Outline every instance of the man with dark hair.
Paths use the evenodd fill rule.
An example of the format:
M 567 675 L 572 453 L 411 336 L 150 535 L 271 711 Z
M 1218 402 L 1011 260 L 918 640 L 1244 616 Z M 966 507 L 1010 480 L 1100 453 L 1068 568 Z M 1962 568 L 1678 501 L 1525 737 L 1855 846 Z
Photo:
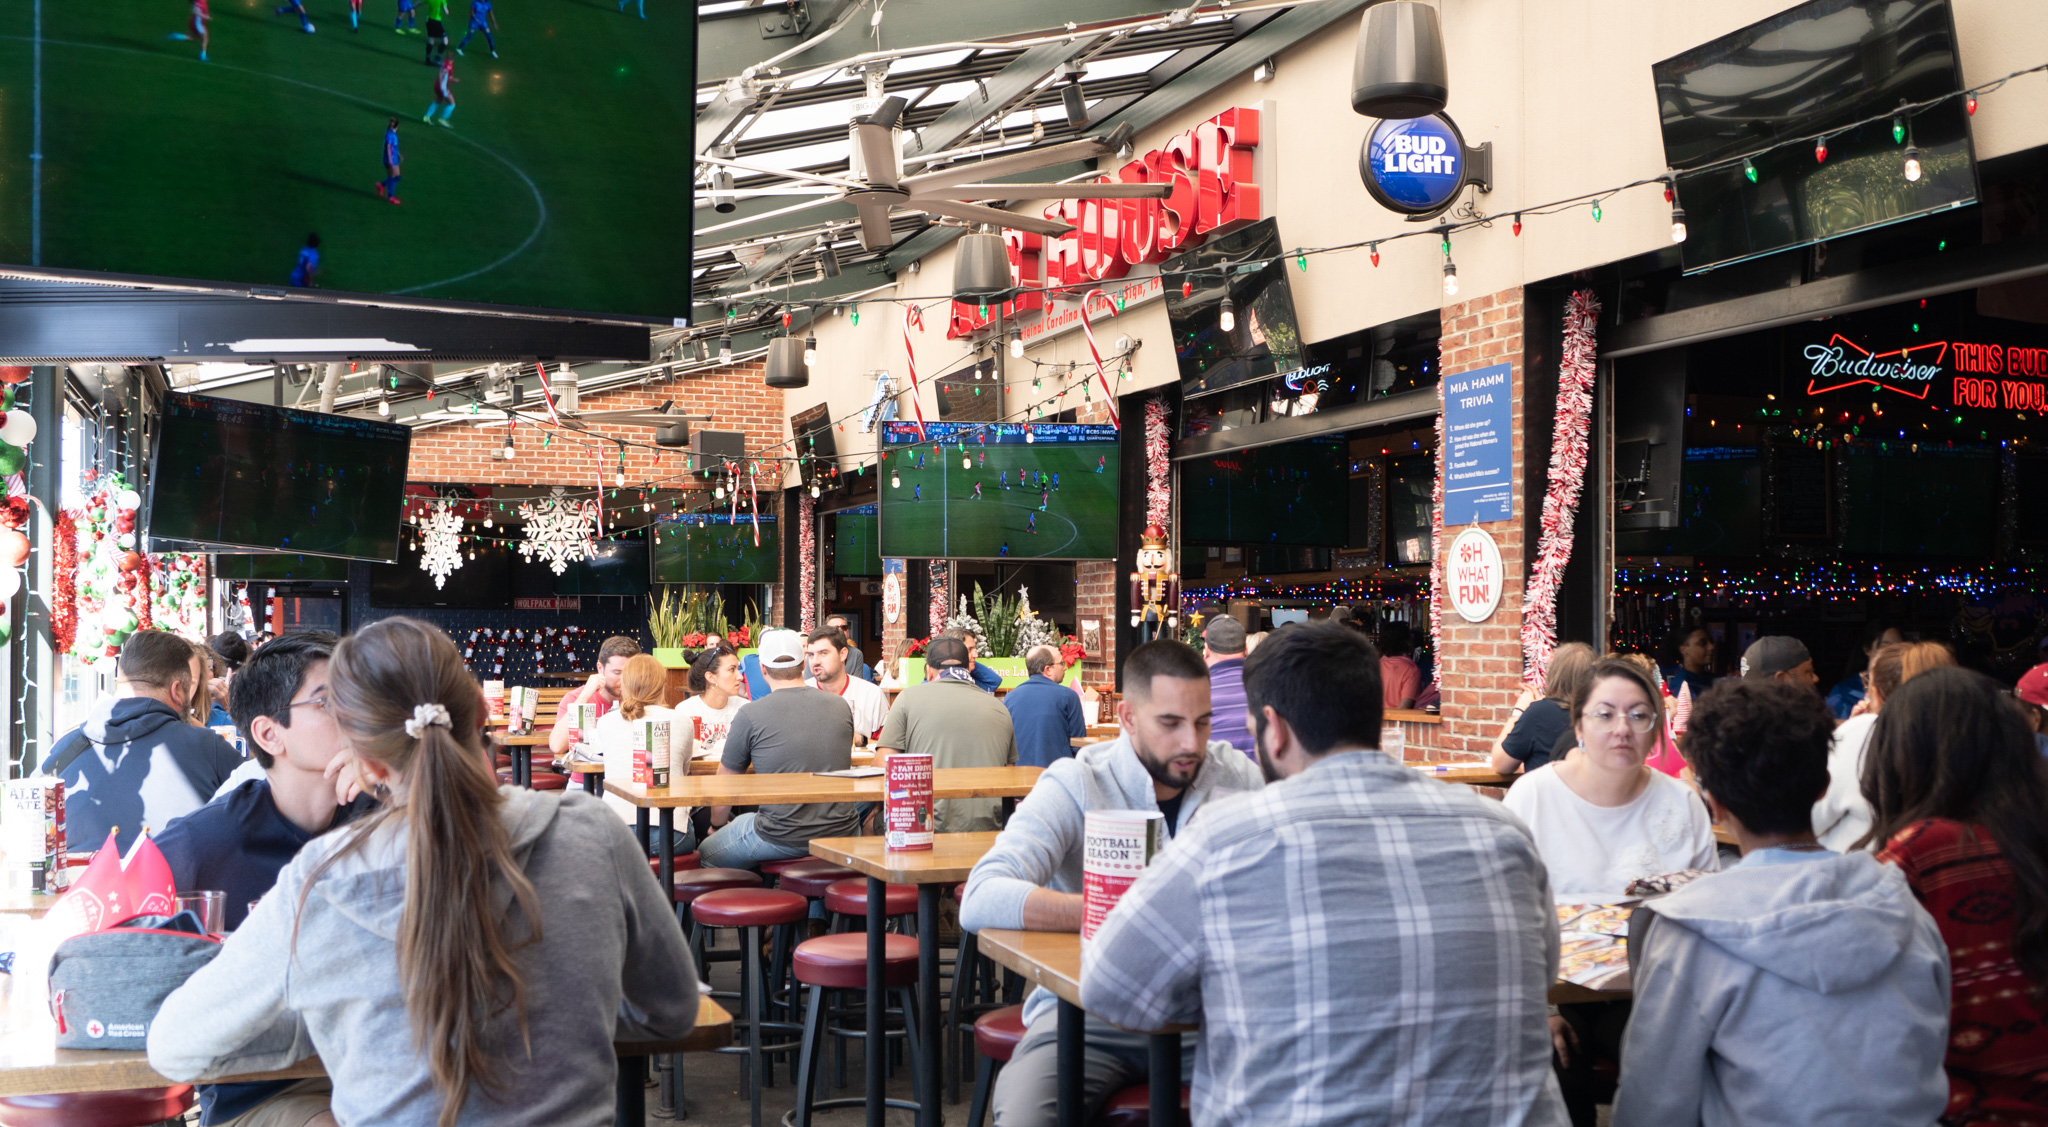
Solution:
M 229 710 L 265 777 L 242 783 L 205 806 L 170 823 L 156 838 L 179 889 L 221 890 L 226 893 L 224 924 L 230 931 L 240 926 L 250 903 L 269 893 L 281 871 L 308 841 L 375 808 L 374 799 L 357 794 L 342 738 L 327 708 L 327 668 L 336 639 L 329 633 L 312 631 L 292 634 L 262 647 L 243 664 L 233 683 Z M 323 1079 L 200 1086 L 201 1126 L 303 1123 L 327 1109 L 331 1085 Z
M 1421 688 L 1422 676 L 1420 668 L 1410 655 L 1412 647 L 1410 626 L 1404 621 L 1387 621 L 1381 626 L 1378 649 L 1383 704 L 1386 709 L 1414 709 Z
M 827 627 L 808 634 L 805 649 L 810 685 L 845 699 L 854 716 L 856 746 L 865 746 L 880 733 L 890 707 L 888 699 L 877 685 L 852 675 L 847 655 L 853 651 L 845 634 L 837 628 Z
M 549 735 L 549 747 L 557 756 L 569 750 L 572 727 L 568 705 L 589 704 L 596 706 L 596 718 L 600 718 L 619 704 L 622 696 L 620 684 L 627 662 L 642 651 L 635 639 L 623 636 L 611 636 L 602 641 L 598 654 L 598 670 L 583 685 L 565 695 L 560 704 L 557 720 Z M 592 730 L 579 733 L 579 739 L 587 743 L 593 736 Z
M 1084 825 L 1089 810 L 1159 811 L 1168 836 L 1180 835 L 1210 801 L 1262 786 L 1257 767 L 1228 745 L 1212 742 L 1208 668 L 1195 650 L 1174 640 L 1156 640 L 1136 647 L 1125 660 L 1118 714 L 1123 734 L 1113 741 L 1089 746 L 1047 768 L 971 875 L 961 906 L 961 928 L 976 932 L 989 928 L 1079 931 L 1082 919 Z M 1057 1110 L 1057 1017 L 1052 993 L 1036 988 L 1025 1002 L 1026 1035 L 999 1076 L 992 1101 L 997 1127 L 1037 1127 L 1055 1122 Z M 1091 1011 L 1085 1034 L 1082 1122 L 1117 1088 L 1143 1082 L 1149 1070 L 1146 1038 L 1115 1028 Z M 1266 883 L 1277 892 L 1288 887 L 1277 870 L 1263 869 Z M 1183 1069 L 1192 1066 L 1197 1037 L 1185 1038 Z M 1183 937 L 1193 941 L 1203 925 L 1197 920 Z M 1272 966 L 1291 966 L 1291 954 Z
M 1072 740 L 1086 735 L 1087 729 L 1078 694 L 1060 682 L 1067 671 L 1059 651 L 1049 644 L 1032 647 L 1026 654 L 1027 679 L 1006 694 L 1002 702 L 1009 715 L 1016 734 L 1018 765 L 1043 767 L 1074 754 Z
M 1010 714 L 1000 702 L 974 684 L 968 644 L 950 633 L 933 640 L 926 653 L 926 681 L 901 691 L 877 739 L 879 757 L 902 752 L 931 754 L 934 769 L 1004 766 L 1016 762 L 1018 751 Z M 998 799 L 945 799 L 934 802 L 933 823 L 939 832 L 985 832 L 997 829 Z
M 1203 628 L 1203 657 L 1209 668 L 1212 706 L 1214 710 L 1210 739 L 1229 744 L 1250 758 L 1255 754 L 1250 734 L 1246 725 L 1243 674 L 1247 651 L 1247 638 L 1243 626 L 1235 618 L 1219 614 L 1208 619 Z
M 826 627 L 835 628 L 848 637 L 849 645 L 846 666 L 849 675 L 861 680 L 872 682 L 877 680 L 875 672 L 866 661 L 862 647 L 855 638 L 846 615 L 836 613 L 827 616 L 824 623 Z
M 206 803 L 242 760 L 218 734 L 185 722 L 195 700 L 205 692 L 206 671 L 197 648 L 177 635 L 155 630 L 137 630 L 124 643 L 117 664 L 116 698 L 97 702 L 85 723 L 60 739 L 38 773 L 64 779 L 68 838 L 79 849 L 98 849 L 110 830 L 118 828 L 117 843 L 125 851 L 144 827 L 157 830 Z
M 250 649 L 246 641 L 239 635 L 232 632 L 223 632 L 208 639 L 207 647 L 214 659 L 214 676 L 207 681 L 211 704 L 206 723 L 210 729 L 234 724 L 227 708 L 232 679 L 235 673 L 248 660 Z
M 964 645 L 967 657 L 966 667 L 974 684 L 986 692 L 993 692 L 1001 686 L 1002 677 L 999 672 L 978 662 L 977 654 L 979 639 L 975 634 L 960 626 L 943 631 L 943 637 L 959 640 Z
M 1834 717 L 1808 683 L 1753 676 L 1718 684 L 1694 704 L 1682 746 L 1717 823 L 1736 837 L 1744 859 L 1644 905 L 1631 923 L 1630 955 L 1635 1003 L 1622 1055 L 1650 1067 L 1624 1069 L 1612 1116 L 1615 1127 L 1651 1127 L 1664 1124 L 1841 1123 L 1902 1125 L 1931 1123 L 1946 1110 L 1951 987 L 1949 955 L 1938 928 L 1897 869 L 1860 850 L 1838 855 L 1817 844 L 1809 811 L 1826 787 Z
M 849 768 L 855 727 L 850 707 L 838 697 L 805 684 L 804 637 L 791 629 L 764 630 L 757 655 L 771 691 L 742 706 L 731 721 L 717 774 L 808 773 Z M 857 805 L 850 803 L 772 804 L 734 818 L 730 806 L 712 806 L 709 823 L 717 829 L 698 847 L 705 867 L 751 868 L 763 861 L 806 856 L 811 838 L 853 835 L 858 829 Z
M 1218 807 L 1180 835 L 1133 885 L 1097 934 L 1081 982 L 1089 1016 L 1135 1030 L 1199 1020 L 1203 1039 L 1193 1078 L 1203 1124 L 1265 1124 L 1282 1108 L 1289 1124 L 1428 1123 L 1435 1127 L 1561 1127 L 1567 1120 L 1551 1067 L 1544 1008 L 1560 952 L 1547 874 L 1527 831 L 1500 804 L 1404 767 L 1379 752 L 1381 690 L 1375 653 L 1361 632 L 1327 622 L 1275 633 L 1248 658 L 1244 682 L 1259 764 L 1271 786 Z

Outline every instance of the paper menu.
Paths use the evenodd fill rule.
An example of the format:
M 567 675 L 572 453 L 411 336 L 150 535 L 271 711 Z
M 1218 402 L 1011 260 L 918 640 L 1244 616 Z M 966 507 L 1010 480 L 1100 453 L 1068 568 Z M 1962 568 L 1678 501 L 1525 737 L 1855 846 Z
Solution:
M 1586 903 L 1562 903 L 1555 905 L 1560 931 L 1560 962 L 1558 976 L 1560 980 L 1594 990 L 1617 989 L 1627 984 L 1629 968 L 1626 940 L 1630 917 L 1638 901 L 1620 904 Z

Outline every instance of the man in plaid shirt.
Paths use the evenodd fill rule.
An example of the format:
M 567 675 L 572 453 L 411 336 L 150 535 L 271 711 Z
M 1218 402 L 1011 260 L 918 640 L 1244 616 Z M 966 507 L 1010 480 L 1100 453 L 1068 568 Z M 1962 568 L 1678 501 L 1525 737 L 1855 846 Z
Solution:
M 1098 932 L 1083 973 L 1082 1000 L 1089 1014 L 1133 1030 L 1200 1021 L 1203 1030 L 1190 1095 L 1194 1125 L 1402 1124 L 1411 1127 L 1564 1127 L 1568 1120 L 1552 1070 L 1545 995 L 1558 967 L 1559 941 L 1547 876 L 1527 830 L 1500 804 L 1397 764 L 1377 750 L 1382 713 L 1377 655 L 1361 634 L 1324 623 L 1277 632 L 1252 654 L 1245 671 L 1248 713 L 1267 788 L 1218 802 L 1170 844 L 1125 895 Z

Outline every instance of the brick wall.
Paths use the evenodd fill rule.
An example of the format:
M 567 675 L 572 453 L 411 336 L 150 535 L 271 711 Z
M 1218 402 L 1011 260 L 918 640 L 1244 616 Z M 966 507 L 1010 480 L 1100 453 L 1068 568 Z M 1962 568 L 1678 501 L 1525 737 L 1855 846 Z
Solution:
M 1086 684 L 1093 685 L 1113 679 L 1116 666 L 1116 596 L 1119 577 L 1123 573 L 1122 560 L 1088 560 L 1076 562 L 1076 620 L 1095 619 L 1102 623 L 1100 650 L 1082 663 L 1081 676 Z
M 1501 602 L 1490 620 L 1468 624 L 1446 605 L 1442 615 L 1441 683 L 1442 724 L 1405 724 L 1411 758 L 1485 757 L 1522 688 L 1523 666 L 1520 631 L 1526 565 L 1522 519 L 1531 500 L 1522 489 L 1525 450 L 1522 292 L 1516 288 L 1442 307 L 1440 365 L 1444 377 L 1505 361 L 1511 365 L 1513 519 L 1484 525 L 1498 544 L 1505 573 Z M 1445 528 L 1443 541 L 1446 548 L 1457 529 Z
M 522 424 L 514 432 L 516 458 L 509 463 L 498 457 L 505 439 L 505 428 L 456 424 L 419 431 L 413 436 L 408 481 L 447 484 L 525 484 L 591 486 L 600 474 L 609 489 L 621 456 L 616 443 L 560 430 L 544 448 L 541 428 Z M 579 404 L 584 413 L 652 407 L 671 399 L 681 411 L 715 416 L 711 423 L 692 423 L 693 429 L 744 430 L 750 452 L 783 440 L 785 414 L 782 391 L 764 386 L 764 365 L 750 362 L 711 370 L 711 374 L 676 378 L 639 387 L 582 396 Z M 626 448 L 626 478 L 633 485 L 684 473 L 685 451 Z M 643 427 L 617 427 L 608 432 L 652 445 L 653 430 Z

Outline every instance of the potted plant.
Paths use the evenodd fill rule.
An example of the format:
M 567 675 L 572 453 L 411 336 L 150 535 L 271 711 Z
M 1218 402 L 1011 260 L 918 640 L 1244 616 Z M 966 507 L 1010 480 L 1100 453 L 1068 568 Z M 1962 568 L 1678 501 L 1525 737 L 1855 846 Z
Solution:
M 660 596 L 650 601 L 649 629 L 654 641 L 653 656 L 667 668 L 687 668 L 690 656 L 687 649 L 691 636 L 702 637 L 698 623 L 702 598 L 691 592 L 678 597 L 674 587 L 664 588 Z

